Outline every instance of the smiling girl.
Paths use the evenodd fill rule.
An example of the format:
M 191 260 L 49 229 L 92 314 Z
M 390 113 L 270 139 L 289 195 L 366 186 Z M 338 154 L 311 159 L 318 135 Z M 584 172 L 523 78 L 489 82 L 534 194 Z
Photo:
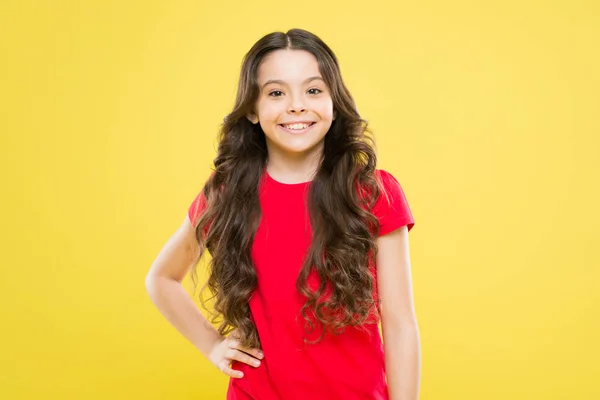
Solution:
M 306 399 L 418 399 L 420 374 L 420 344 L 412 292 L 408 235 L 415 222 L 402 188 L 393 175 L 376 167 L 376 154 L 370 133 L 341 77 L 337 57 L 321 39 L 306 30 L 296 29 L 264 35 L 248 52 L 243 61 L 235 104 L 221 128 L 213 172 L 190 206 L 182 224 L 160 251 L 145 280 L 148 293 L 158 309 L 210 362 L 230 377 L 227 399 L 283 400 Z M 213 295 L 216 329 L 204 317 L 181 286 L 182 279 L 195 267 L 206 248 L 211 255 L 207 285 Z M 378 322 L 382 322 L 383 342 L 379 331 Z

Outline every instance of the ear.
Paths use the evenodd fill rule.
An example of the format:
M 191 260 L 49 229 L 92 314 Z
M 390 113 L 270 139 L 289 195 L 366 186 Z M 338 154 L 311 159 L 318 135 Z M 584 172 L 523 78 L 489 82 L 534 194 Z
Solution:
M 250 113 L 246 115 L 247 118 L 251 123 L 256 124 L 259 122 L 258 118 L 254 113 Z

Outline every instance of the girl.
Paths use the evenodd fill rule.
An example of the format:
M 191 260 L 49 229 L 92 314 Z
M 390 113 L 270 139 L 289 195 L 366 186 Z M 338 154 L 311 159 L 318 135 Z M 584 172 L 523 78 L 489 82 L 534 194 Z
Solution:
M 214 171 L 190 206 L 184 222 L 160 252 L 145 280 L 148 293 L 158 309 L 210 362 L 230 377 L 227 399 L 283 400 L 306 399 L 418 399 L 420 366 L 420 344 L 412 297 L 408 235 L 415 222 L 400 184 L 390 173 L 376 168 L 376 157 L 370 133 L 341 77 L 337 58 L 328 46 L 316 36 L 302 29 L 266 34 L 248 52 L 243 61 L 235 106 L 222 125 Z M 181 286 L 182 279 L 194 268 L 206 248 L 210 253 L 208 286 L 220 324 L 217 330 L 210 325 Z M 378 325 L 382 321 L 383 345 Z

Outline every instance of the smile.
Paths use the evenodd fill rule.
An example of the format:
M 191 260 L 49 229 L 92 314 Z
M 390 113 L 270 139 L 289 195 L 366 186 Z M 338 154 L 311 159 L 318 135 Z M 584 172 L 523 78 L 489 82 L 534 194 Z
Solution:
M 302 129 L 291 129 L 283 125 L 279 124 L 278 126 L 284 130 L 285 131 L 292 134 L 299 134 L 304 133 L 311 129 L 316 123 L 317 122 L 312 122 L 306 127 Z

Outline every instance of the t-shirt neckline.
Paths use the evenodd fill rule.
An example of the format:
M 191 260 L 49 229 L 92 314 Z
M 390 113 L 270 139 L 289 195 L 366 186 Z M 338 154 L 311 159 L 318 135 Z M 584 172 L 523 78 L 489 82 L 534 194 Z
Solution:
M 265 175 L 268 181 L 273 184 L 280 187 L 289 188 L 301 188 L 306 186 L 310 184 L 312 181 L 308 181 L 295 183 L 286 183 L 278 181 L 271 176 L 265 168 Z

